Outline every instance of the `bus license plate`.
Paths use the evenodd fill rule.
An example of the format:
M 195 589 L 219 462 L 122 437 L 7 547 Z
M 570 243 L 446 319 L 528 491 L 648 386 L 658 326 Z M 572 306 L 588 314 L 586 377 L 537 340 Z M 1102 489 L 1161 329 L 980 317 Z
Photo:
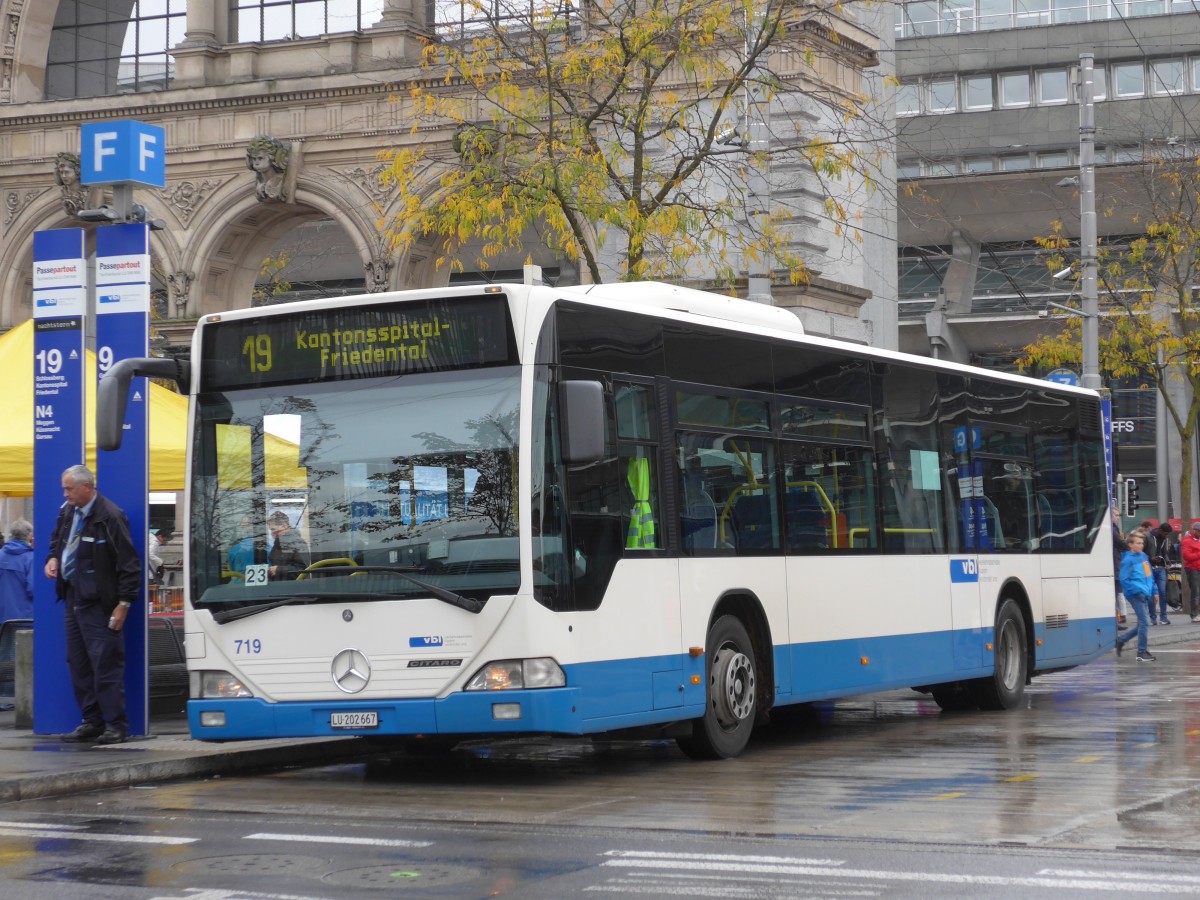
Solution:
M 330 713 L 330 727 L 334 729 L 354 729 L 377 728 L 379 724 L 377 712 L 373 711 L 350 712 Z

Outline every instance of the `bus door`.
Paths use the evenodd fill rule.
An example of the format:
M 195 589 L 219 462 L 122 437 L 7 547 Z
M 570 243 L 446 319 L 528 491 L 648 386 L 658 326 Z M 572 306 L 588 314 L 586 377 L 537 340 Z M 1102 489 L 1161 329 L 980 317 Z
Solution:
M 983 460 L 976 455 L 980 440 L 980 428 L 974 425 L 962 425 L 953 427 L 952 442 L 954 457 L 950 482 L 956 486 L 957 503 L 952 515 L 958 524 L 957 534 L 952 535 L 951 554 L 949 560 L 951 595 L 951 614 L 954 639 L 954 664 L 956 669 L 975 669 L 983 665 L 982 618 L 980 588 L 980 554 L 992 552 L 992 540 L 983 493 Z
M 971 440 L 971 462 L 974 490 L 973 503 L 982 624 L 986 631 L 993 623 L 996 604 L 1005 580 L 1010 578 L 1018 580 L 1028 592 L 1036 619 L 1040 604 L 1041 557 L 1037 552 L 1040 543 L 1035 486 L 1035 467 L 1031 457 L 1029 429 L 1021 425 L 1002 423 L 972 423 L 971 430 L 979 435 Z

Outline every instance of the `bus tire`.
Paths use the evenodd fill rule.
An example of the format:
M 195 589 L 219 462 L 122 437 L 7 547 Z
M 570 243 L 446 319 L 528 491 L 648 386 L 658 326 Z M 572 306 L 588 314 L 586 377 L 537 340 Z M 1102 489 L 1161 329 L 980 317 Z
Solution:
M 719 618 L 709 630 L 706 648 L 707 681 L 705 714 L 692 722 L 692 734 L 677 741 L 684 753 L 694 759 L 719 759 L 737 757 L 748 743 L 757 716 L 757 671 L 754 649 L 744 625 L 736 616 L 726 615 Z
M 946 711 L 964 711 L 976 708 L 977 702 L 968 686 L 960 682 L 953 682 L 933 686 L 930 690 L 931 695 L 941 710 Z
M 994 641 L 994 670 L 991 676 L 974 680 L 970 683 L 971 693 L 980 708 L 992 710 L 1012 709 L 1017 707 L 1022 699 L 1028 671 L 1028 651 L 1024 617 L 1018 604 L 1013 599 L 1006 599 L 1002 604 L 996 618 Z

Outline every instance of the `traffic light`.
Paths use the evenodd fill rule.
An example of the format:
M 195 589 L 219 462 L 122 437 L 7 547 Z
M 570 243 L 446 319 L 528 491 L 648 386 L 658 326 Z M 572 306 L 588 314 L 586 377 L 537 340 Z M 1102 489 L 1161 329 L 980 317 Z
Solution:
M 1130 478 L 1125 479 L 1124 506 L 1124 514 L 1128 517 L 1133 517 L 1137 516 L 1138 486 L 1136 479 Z

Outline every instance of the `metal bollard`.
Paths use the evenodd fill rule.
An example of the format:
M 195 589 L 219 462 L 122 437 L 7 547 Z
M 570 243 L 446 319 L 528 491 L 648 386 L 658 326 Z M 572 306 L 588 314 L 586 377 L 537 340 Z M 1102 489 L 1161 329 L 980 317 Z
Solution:
M 20 629 L 14 633 L 14 692 L 15 712 L 14 727 L 20 729 L 32 729 L 33 723 L 33 629 Z

